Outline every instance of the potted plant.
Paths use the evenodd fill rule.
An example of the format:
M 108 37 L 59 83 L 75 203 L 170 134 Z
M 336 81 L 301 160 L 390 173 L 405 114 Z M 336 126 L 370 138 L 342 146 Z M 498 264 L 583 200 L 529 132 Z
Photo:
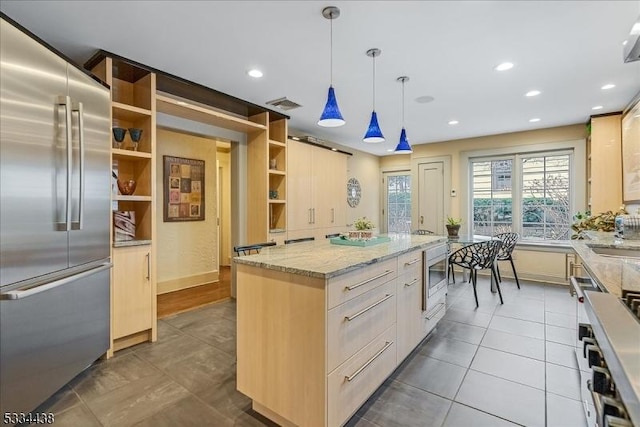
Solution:
M 350 238 L 363 239 L 371 239 L 373 236 L 373 231 L 372 231 L 375 227 L 372 221 L 365 217 L 361 217 L 354 221 L 354 226 L 356 230 L 355 232 L 349 232 Z
M 462 220 L 461 219 L 456 219 L 452 217 L 449 216 L 447 219 L 446 226 L 449 238 L 450 237 L 458 237 L 458 235 Z

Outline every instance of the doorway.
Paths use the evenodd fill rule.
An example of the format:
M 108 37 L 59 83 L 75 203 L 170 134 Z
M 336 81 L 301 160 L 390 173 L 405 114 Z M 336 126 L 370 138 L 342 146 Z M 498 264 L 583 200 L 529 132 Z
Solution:
M 415 228 L 429 230 L 437 234 L 443 234 L 445 227 L 445 202 L 444 198 L 445 192 L 444 161 L 435 161 L 433 162 L 420 163 L 418 166 L 418 189 L 419 193 L 418 212 L 418 222 Z

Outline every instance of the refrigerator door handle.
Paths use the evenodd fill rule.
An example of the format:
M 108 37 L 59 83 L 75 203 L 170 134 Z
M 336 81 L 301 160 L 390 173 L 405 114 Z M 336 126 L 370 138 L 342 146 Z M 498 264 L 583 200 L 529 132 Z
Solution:
M 57 231 L 69 231 L 71 228 L 71 192 L 72 168 L 72 127 L 70 111 L 71 109 L 71 101 L 69 96 L 59 96 L 58 98 L 57 105 L 65 107 L 65 125 L 66 147 L 66 188 L 65 219 L 63 223 L 57 223 Z
M 83 226 L 84 201 L 85 187 L 85 148 L 83 110 L 83 106 L 82 102 L 78 102 L 77 107 L 73 108 L 72 112 L 77 112 L 78 114 L 79 163 L 79 182 L 78 215 L 78 222 L 74 222 L 71 224 L 73 230 L 82 230 Z
M 76 281 L 112 267 L 112 263 L 108 262 L 93 269 L 58 280 L 48 283 L 23 290 L 15 290 L 0 294 L 0 300 L 18 300 L 44 292 L 64 285 L 71 282 Z

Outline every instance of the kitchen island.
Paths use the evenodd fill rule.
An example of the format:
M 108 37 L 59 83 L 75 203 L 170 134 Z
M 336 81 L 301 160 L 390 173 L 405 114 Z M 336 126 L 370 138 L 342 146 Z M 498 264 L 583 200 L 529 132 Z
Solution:
M 284 426 L 326 427 L 343 425 L 420 342 L 444 314 L 444 309 L 439 310 L 437 316 L 426 316 L 424 310 L 425 274 L 423 266 L 425 249 L 445 249 L 446 236 L 395 235 L 389 242 L 367 247 L 332 245 L 328 240 L 262 248 L 261 254 L 234 258 L 237 270 L 237 389 L 253 399 L 253 409 Z

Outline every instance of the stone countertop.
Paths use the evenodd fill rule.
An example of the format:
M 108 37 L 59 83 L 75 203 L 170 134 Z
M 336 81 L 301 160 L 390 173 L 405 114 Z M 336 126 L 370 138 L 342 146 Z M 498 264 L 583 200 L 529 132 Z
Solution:
M 582 260 L 583 266 L 588 273 L 598 284 L 609 292 L 619 297 L 622 295 L 622 289 L 640 291 L 640 259 L 605 256 L 600 255 L 591 250 L 592 247 L 601 248 L 627 249 L 640 251 L 640 241 L 633 241 L 615 238 L 613 233 L 607 232 L 588 232 L 586 240 L 572 240 L 572 246 Z
M 391 258 L 413 250 L 426 248 L 437 243 L 446 243 L 447 236 L 398 234 L 389 236 L 392 241 L 367 247 L 347 246 L 331 244 L 329 239 L 266 247 L 262 248 L 260 253 L 246 256 L 234 257 L 234 262 L 273 270 L 319 278 L 327 279 L 341 275 L 353 270 Z

